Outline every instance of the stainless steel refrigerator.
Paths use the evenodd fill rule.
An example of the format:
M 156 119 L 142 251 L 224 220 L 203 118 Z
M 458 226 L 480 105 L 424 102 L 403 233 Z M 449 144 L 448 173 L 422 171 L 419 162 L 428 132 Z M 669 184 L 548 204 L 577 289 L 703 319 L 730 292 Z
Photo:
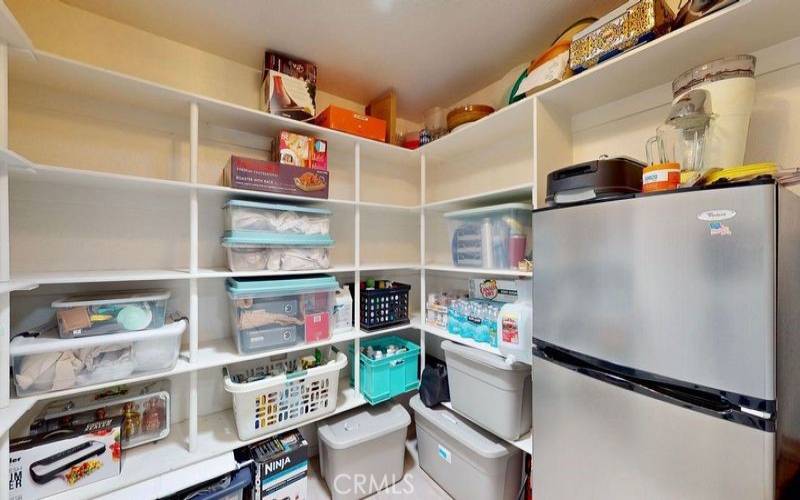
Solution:
M 583 499 L 745 499 L 800 498 L 793 486 L 800 461 L 800 315 L 800 197 L 772 183 L 753 183 L 729 187 L 643 195 L 622 199 L 534 211 L 533 345 L 533 489 L 536 500 Z

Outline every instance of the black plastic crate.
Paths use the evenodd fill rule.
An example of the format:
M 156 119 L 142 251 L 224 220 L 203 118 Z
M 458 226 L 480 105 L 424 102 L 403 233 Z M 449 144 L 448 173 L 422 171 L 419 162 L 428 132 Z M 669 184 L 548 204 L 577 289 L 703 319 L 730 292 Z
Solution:
M 394 282 L 392 288 L 376 289 L 371 290 L 361 289 L 360 300 L 360 314 L 361 328 L 368 331 L 372 331 L 397 325 L 409 323 L 409 297 L 410 285 Z M 355 289 L 352 283 L 350 289 L 352 295 Z

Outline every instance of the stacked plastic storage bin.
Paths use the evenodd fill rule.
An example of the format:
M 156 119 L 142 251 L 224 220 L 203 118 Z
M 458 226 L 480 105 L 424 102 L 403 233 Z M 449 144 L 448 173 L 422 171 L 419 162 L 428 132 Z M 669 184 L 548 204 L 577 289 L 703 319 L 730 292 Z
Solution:
M 231 305 L 232 331 L 240 354 L 262 352 L 303 343 L 311 343 L 330 339 L 333 326 L 333 312 L 335 304 L 335 292 L 340 287 L 334 277 L 321 275 L 313 275 L 303 278 L 287 279 L 265 278 L 229 278 L 226 283 Z
M 381 338 L 362 340 L 360 358 L 360 379 L 361 391 L 365 398 L 373 405 L 380 403 L 403 393 L 417 389 L 419 385 L 419 362 L 420 350 L 419 346 L 403 338 L 395 336 L 387 336 Z M 348 356 L 351 365 L 350 372 L 351 387 L 354 383 L 354 364 L 355 347 L 352 343 L 349 348 Z
M 231 200 L 224 205 L 226 224 L 222 245 L 227 249 L 228 267 L 233 271 L 281 271 L 320 270 L 330 268 L 329 249 L 334 243 L 330 236 L 330 211 L 326 209 L 238 200 Z
M 36 336 L 21 335 L 14 338 L 10 345 L 11 362 L 17 395 L 21 396 L 85 386 L 123 379 L 135 374 L 168 371 L 174 367 L 179 353 L 181 336 L 187 325 L 185 320 L 166 324 L 166 309 L 169 292 L 164 290 L 115 292 L 93 295 L 75 296 L 56 301 L 52 305 L 56 313 L 58 332 L 47 330 Z

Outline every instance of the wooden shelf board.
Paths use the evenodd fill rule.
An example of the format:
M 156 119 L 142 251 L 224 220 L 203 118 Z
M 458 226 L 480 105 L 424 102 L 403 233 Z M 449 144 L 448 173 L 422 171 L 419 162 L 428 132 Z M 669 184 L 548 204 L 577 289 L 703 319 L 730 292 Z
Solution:
M 216 278 L 239 277 L 276 277 L 280 276 L 285 277 L 300 276 L 312 274 L 327 274 L 350 273 L 355 272 L 355 266 L 344 265 L 340 265 L 322 270 L 282 271 L 231 271 L 226 268 L 205 268 L 199 269 L 196 273 L 189 275 L 198 278 Z
M 188 421 L 173 424 L 168 437 L 156 443 L 144 445 L 123 452 L 121 475 L 116 478 L 89 484 L 80 488 L 64 492 L 49 498 L 70 500 L 95 498 L 128 486 L 134 485 L 229 452 L 235 449 L 285 431 L 290 429 L 283 429 L 244 441 L 238 438 L 233 411 L 230 409 L 200 417 L 198 423 L 197 449 L 190 453 L 187 448 L 189 429 Z M 333 412 L 304 422 L 300 426 L 315 422 L 366 404 L 366 400 L 347 384 L 345 380 L 340 380 L 337 407 Z
M 427 203 L 423 206 L 427 210 L 446 211 L 450 210 L 471 208 L 494 205 L 503 203 L 520 202 L 531 203 L 532 197 L 533 183 L 524 183 L 516 186 L 500 189 L 438 201 Z
M 532 131 L 534 107 L 532 98 L 528 98 L 507 106 L 478 121 L 467 124 L 458 130 L 425 145 L 416 150 L 420 155 L 424 155 L 428 158 L 443 160 L 453 159 L 482 147 L 485 147 L 494 142 L 501 142 L 528 132 L 531 145 L 533 141 Z
M 737 3 L 655 40 L 633 49 L 564 81 L 537 94 L 544 103 L 555 105 L 560 112 L 573 115 L 610 103 L 672 81 L 684 71 L 701 64 L 730 55 L 751 53 L 763 48 L 797 37 L 798 33 L 796 20 L 797 6 L 795 2 L 783 0 L 739 0 Z
M 424 269 L 431 271 L 466 274 L 485 275 L 507 276 L 528 277 L 532 277 L 532 271 L 523 271 L 512 269 L 491 269 L 481 268 L 461 267 L 449 265 L 426 264 Z
M 98 99 L 188 119 L 190 103 L 198 103 L 200 122 L 223 128 L 242 131 L 263 136 L 276 136 L 282 129 L 314 136 L 324 139 L 337 148 L 353 148 L 358 143 L 363 154 L 380 156 L 390 162 L 409 161 L 415 157 L 412 151 L 397 146 L 359 137 L 327 128 L 266 113 L 256 109 L 181 90 L 133 76 L 88 64 L 43 51 L 35 50 L 36 63 L 20 56 L 10 58 L 11 79 L 38 84 L 45 82 L 57 89 L 78 93 Z
M 134 281 L 177 280 L 189 279 L 193 276 L 189 272 L 178 270 L 159 270 L 102 270 L 68 271 L 28 272 L 12 273 L 12 282 L 18 282 L 29 283 L 38 285 L 57 284 L 113 282 Z
M 502 356 L 501 352 L 495 347 L 493 347 L 488 344 L 480 342 L 449 333 L 447 330 L 428 324 L 424 324 L 424 331 L 440 338 L 471 347 L 500 356 Z

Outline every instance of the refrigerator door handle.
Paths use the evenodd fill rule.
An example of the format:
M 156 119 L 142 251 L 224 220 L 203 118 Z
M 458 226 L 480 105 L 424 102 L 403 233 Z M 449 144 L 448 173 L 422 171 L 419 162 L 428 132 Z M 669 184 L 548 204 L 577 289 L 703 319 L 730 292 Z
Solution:
M 683 387 L 673 384 L 642 379 L 632 376 L 617 373 L 597 367 L 586 361 L 577 358 L 557 349 L 550 347 L 534 347 L 534 356 L 541 358 L 577 372 L 631 391 L 635 392 L 679 406 L 700 411 L 727 420 L 740 421 L 739 416 L 743 414 L 742 408 L 730 402 L 721 395 L 716 395 L 705 391 Z M 750 413 L 751 417 L 760 420 L 765 420 L 764 416 L 757 416 Z M 767 415 L 765 419 L 769 419 L 772 415 Z

